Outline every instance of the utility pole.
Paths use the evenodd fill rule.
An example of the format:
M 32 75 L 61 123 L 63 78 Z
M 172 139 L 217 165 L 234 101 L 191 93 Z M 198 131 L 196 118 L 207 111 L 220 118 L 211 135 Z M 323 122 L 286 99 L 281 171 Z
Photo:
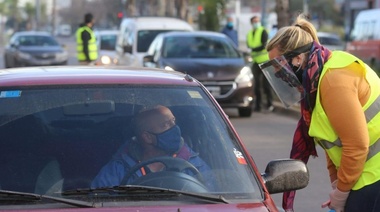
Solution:
M 55 32 L 56 26 L 56 0 L 53 0 L 52 11 L 52 34 L 56 33 Z
M 308 0 L 303 0 L 303 13 L 306 15 L 310 14 L 309 13 L 308 4 Z
M 39 24 L 40 18 L 40 0 L 36 0 L 35 4 L 36 6 L 35 5 L 36 9 L 36 29 L 38 32 L 39 28 L 40 22 Z

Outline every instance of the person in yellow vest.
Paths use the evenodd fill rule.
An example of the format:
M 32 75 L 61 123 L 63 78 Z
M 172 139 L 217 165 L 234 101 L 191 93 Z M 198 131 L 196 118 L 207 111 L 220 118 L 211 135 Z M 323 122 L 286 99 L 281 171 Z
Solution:
M 76 32 L 77 52 L 77 58 L 80 65 L 96 65 L 96 64 L 98 57 L 98 51 L 96 41 L 96 37 L 92 29 L 92 28 L 94 24 L 94 18 L 92 14 L 91 13 L 87 13 L 84 17 L 84 23 L 80 25 Z
M 319 145 L 325 150 L 332 191 L 326 191 L 326 201 L 320 205 L 340 212 L 380 211 L 380 93 L 380 80 L 377 74 L 366 64 L 358 58 L 344 51 L 331 51 L 319 43 L 315 27 L 301 14 L 293 25 L 280 28 L 276 34 L 267 45 L 270 61 L 259 65 L 283 103 L 288 106 L 301 100 L 301 118 L 295 133 L 292 147 L 291 158 L 301 159 L 306 163 L 310 155 L 317 156 L 315 149 L 315 144 Z M 283 208 L 287 211 L 293 211 L 294 193 L 283 198 Z
M 252 61 L 253 59 L 252 69 L 254 77 L 254 88 L 253 86 L 255 97 L 255 104 L 254 111 L 258 112 L 261 111 L 262 102 L 261 87 L 262 87 L 267 99 L 266 105 L 266 109 L 271 112 L 274 109 L 273 104 L 273 100 L 271 88 L 267 80 L 263 76 L 262 72 L 258 64 L 268 61 L 268 54 L 265 48 L 268 40 L 268 33 L 266 29 L 261 25 L 260 18 L 257 16 L 253 16 L 250 20 L 252 25 L 252 29 L 248 32 L 247 37 L 247 46 L 251 51 Z

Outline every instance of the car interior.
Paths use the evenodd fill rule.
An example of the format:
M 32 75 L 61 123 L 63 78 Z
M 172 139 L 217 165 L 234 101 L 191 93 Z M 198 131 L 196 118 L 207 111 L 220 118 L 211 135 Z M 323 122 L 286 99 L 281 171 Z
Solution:
M 147 105 L 128 102 L 126 98 L 115 98 L 123 93 L 119 91 L 112 94 L 112 89 L 107 92 L 89 89 L 82 92 L 68 92 L 59 98 L 51 96 L 54 92 L 36 97 L 39 91 L 32 91 L 28 97 L 28 91 L 24 91 L 25 99 L 2 99 L 8 106 L 28 103 L 30 106 L 20 106 L 17 114 L 10 114 L 10 110 L 5 109 L 0 117 L 0 168 L 3 173 L 0 177 L 0 189 L 51 195 L 59 195 L 63 191 L 90 187 L 92 181 L 101 169 L 112 157 L 126 140 L 134 136 L 132 122 L 134 115 Z M 167 105 L 172 111 L 176 118 L 177 125 L 181 128 L 182 136 L 189 147 L 194 151 L 211 167 L 220 191 L 248 192 L 251 186 L 243 185 L 237 179 L 241 178 L 237 173 L 242 171 L 249 175 L 248 167 L 236 165 L 234 150 L 241 148 L 233 142 L 232 134 L 224 134 L 218 119 L 211 115 L 217 111 L 210 110 L 199 96 L 187 96 L 187 99 L 174 94 L 165 102 L 142 97 L 141 102 L 147 101 Z M 79 97 L 83 98 L 86 94 L 85 101 L 78 101 Z M 41 100 L 47 100 L 41 105 L 37 106 Z M 151 96 L 160 96 L 160 91 Z M 90 96 L 95 99 L 88 100 Z M 146 96 L 150 92 L 144 92 Z

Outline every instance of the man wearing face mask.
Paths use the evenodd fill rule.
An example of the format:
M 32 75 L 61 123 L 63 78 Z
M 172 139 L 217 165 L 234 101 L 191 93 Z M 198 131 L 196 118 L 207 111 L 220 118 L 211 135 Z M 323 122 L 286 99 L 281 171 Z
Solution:
M 253 16 L 250 20 L 253 29 L 249 31 L 247 35 L 247 45 L 251 50 L 251 55 L 253 60 L 252 69 L 254 77 L 254 84 L 255 102 L 255 106 L 254 111 L 258 112 L 261 111 L 262 98 L 261 91 L 261 84 L 267 99 L 266 105 L 266 109 L 270 112 L 274 109 L 272 102 L 273 100 L 271 88 L 268 81 L 267 81 L 262 72 L 259 66 L 259 64 L 263 63 L 269 60 L 268 53 L 265 48 L 268 41 L 268 34 L 266 29 L 261 25 L 260 18 L 257 16 Z
M 140 177 L 151 172 L 157 172 L 163 170 L 164 166 L 162 163 L 153 163 L 148 165 L 137 171 L 127 179 L 124 179 L 130 169 L 137 164 L 156 157 L 169 156 L 180 158 L 186 160 L 196 167 L 202 175 L 206 187 L 210 190 L 215 190 L 214 179 L 210 174 L 210 167 L 189 147 L 185 143 L 181 135 L 181 131 L 179 127 L 175 122 L 175 118 L 170 109 L 161 105 L 148 109 L 144 110 L 138 113 L 134 120 L 135 134 L 136 136 L 122 145 L 114 156 L 112 160 L 105 165 L 94 179 L 91 186 L 93 188 L 118 186 L 125 181 L 127 185 Z M 194 176 L 193 172 L 185 170 L 184 173 Z
M 237 31 L 234 29 L 233 24 L 233 20 L 231 16 L 228 16 L 227 18 L 227 22 L 225 26 L 222 30 L 221 32 L 227 36 L 233 41 L 237 48 L 239 46 L 238 37 Z

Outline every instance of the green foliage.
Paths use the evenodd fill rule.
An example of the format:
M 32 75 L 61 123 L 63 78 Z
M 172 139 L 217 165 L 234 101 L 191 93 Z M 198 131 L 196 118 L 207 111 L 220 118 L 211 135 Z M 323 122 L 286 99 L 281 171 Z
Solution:
M 198 17 L 199 29 L 202 30 L 215 31 L 219 31 L 220 29 L 219 22 L 219 18 L 223 12 L 225 7 L 225 5 L 228 0 L 194 0 L 194 3 L 203 7 L 203 12 L 198 12 Z

